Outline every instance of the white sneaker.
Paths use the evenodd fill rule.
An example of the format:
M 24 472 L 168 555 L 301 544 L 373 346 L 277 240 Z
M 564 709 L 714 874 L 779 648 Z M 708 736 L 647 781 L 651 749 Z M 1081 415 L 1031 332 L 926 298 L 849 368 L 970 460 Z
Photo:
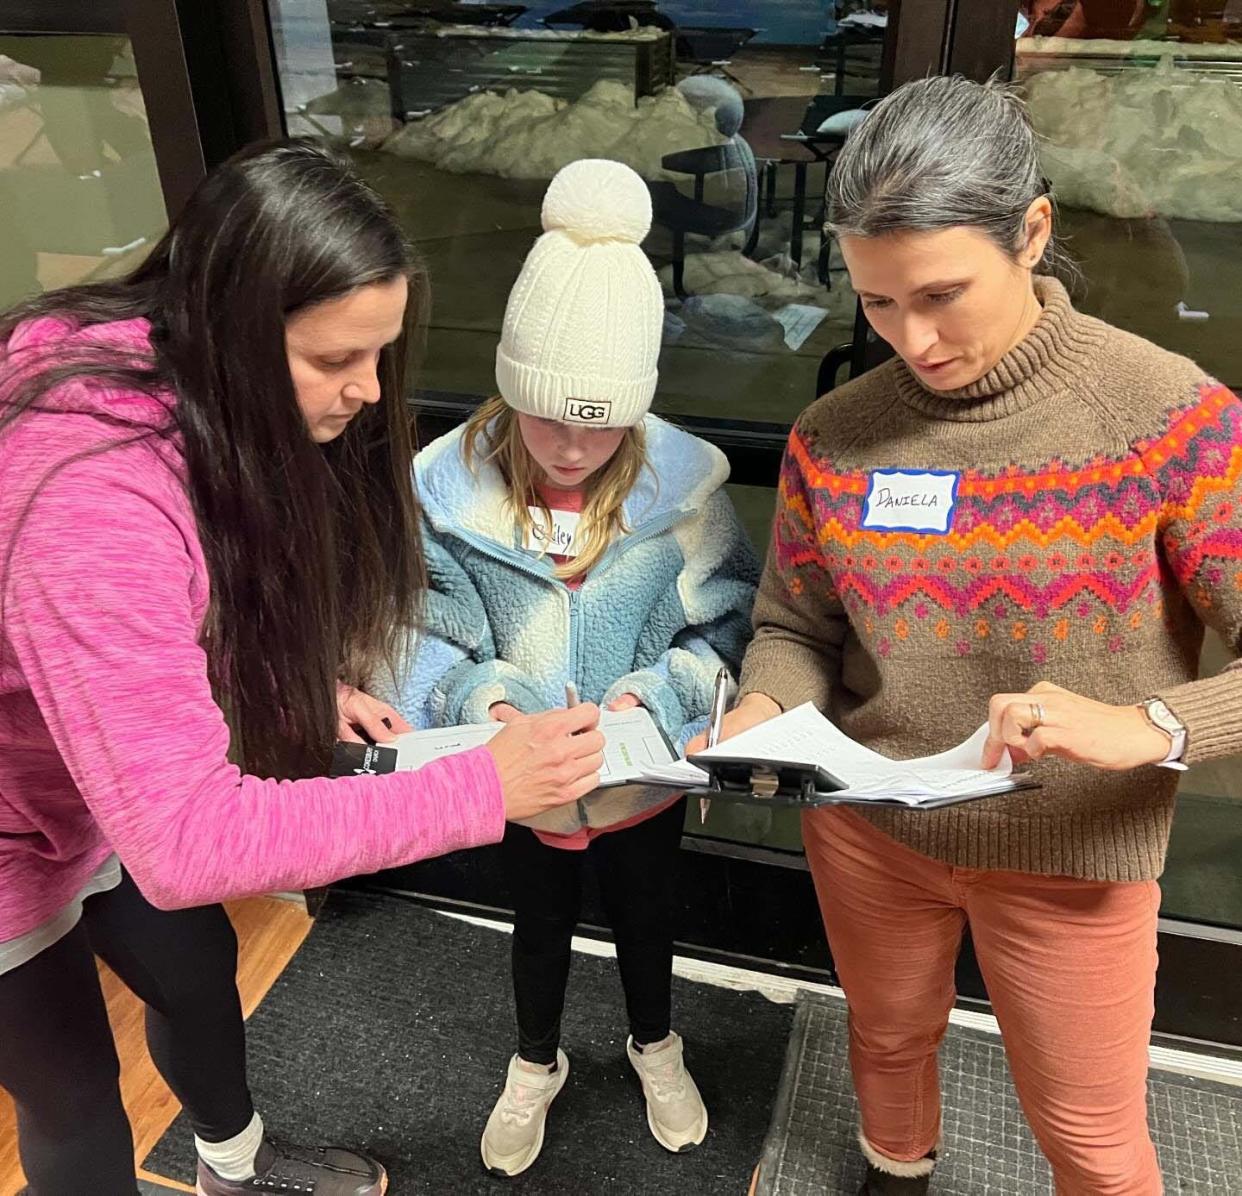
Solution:
M 685 1152 L 701 1144 L 708 1129 L 708 1115 L 695 1082 L 685 1067 L 683 1056 L 683 1040 L 673 1032 L 664 1046 L 646 1047 L 641 1053 L 635 1048 L 632 1036 L 627 1041 L 627 1054 L 640 1079 L 646 1100 L 648 1124 L 658 1142 L 671 1152 Z
M 569 1060 L 558 1047 L 556 1071 L 533 1071 L 521 1065 L 517 1054 L 510 1060 L 505 1087 L 490 1115 L 481 1140 L 481 1153 L 484 1166 L 492 1173 L 501 1176 L 516 1176 L 532 1165 L 542 1149 L 548 1108 L 565 1083 L 569 1070 Z

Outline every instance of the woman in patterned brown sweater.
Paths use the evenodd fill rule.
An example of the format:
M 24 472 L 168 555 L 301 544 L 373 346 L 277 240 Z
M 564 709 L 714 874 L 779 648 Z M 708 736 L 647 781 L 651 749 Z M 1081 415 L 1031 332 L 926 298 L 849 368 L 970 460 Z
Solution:
M 1145 1081 L 1155 979 L 1157 905 L 1179 767 L 1242 749 L 1242 669 L 1196 678 L 1205 624 L 1236 648 L 1242 623 L 1242 403 L 1189 361 L 1074 311 L 1063 287 L 1041 273 L 1052 252 L 1053 211 L 1023 107 L 1003 89 L 938 77 L 902 87 L 878 106 L 846 144 L 829 182 L 829 220 L 870 323 L 899 356 L 815 402 L 793 427 L 783 465 L 778 510 L 738 704 L 724 728 L 731 735 L 809 699 L 866 746 L 902 758 L 942 749 L 989 719 L 988 766 L 1008 750 L 1033 763 L 1041 789 L 936 811 L 827 808 L 804 814 L 804 840 L 837 968 L 850 1005 L 851 1063 L 861 1111 L 868 1194 L 926 1192 L 941 1132 L 936 1054 L 954 999 L 952 968 L 968 922 L 1024 1109 L 1063 1193 L 1159 1194 L 1162 1180 L 1146 1124 Z

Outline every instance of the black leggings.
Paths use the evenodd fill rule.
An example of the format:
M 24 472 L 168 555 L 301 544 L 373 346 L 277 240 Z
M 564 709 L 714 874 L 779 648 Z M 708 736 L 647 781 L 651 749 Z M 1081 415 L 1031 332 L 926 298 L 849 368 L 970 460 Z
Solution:
M 606 915 L 613 929 L 631 1033 L 639 1045 L 660 1041 L 670 1033 L 671 979 L 677 888 L 675 877 L 686 804 L 683 798 L 657 815 L 631 827 L 596 837 L 585 852 L 545 846 L 529 828 L 509 824 L 502 845 L 515 912 L 512 960 L 520 1056 L 531 1063 L 555 1062 L 571 954 L 571 940 L 579 915 L 584 857 L 590 856 L 595 865 Z
M 246 1129 L 254 1113 L 246 1081 L 244 1029 L 236 981 L 237 943 L 232 927 L 220 905 L 165 913 L 149 904 L 126 873 L 117 888 L 86 899 L 82 919 L 72 932 L 28 962 L 0 976 L 0 1085 L 12 1095 L 17 1107 L 20 1155 L 32 1196 L 133 1196 L 136 1191 L 132 1135 L 120 1098 L 118 1060 L 93 956 L 97 953 L 146 1005 L 146 1034 L 151 1056 L 201 1138 L 221 1142 Z

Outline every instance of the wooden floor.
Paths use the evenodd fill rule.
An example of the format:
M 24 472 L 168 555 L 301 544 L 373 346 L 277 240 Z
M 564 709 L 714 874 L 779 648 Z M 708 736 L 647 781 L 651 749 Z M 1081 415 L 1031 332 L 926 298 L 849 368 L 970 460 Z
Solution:
M 101 964 L 100 973 L 120 1056 L 122 1096 L 134 1130 L 136 1159 L 142 1160 L 166 1130 L 180 1108 L 149 1060 L 144 1041 L 142 1004 Z M 238 982 L 245 1014 L 249 1016 L 300 945 L 312 923 L 299 903 L 271 898 L 254 898 L 228 905 L 228 911 L 238 932 L 240 952 Z M 24 1183 L 18 1160 L 13 1106 L 7 1095 L 0 1090 L 0 1196 L 15 1196 Z M 170 1186 L 192 1193 L 191 1188 L 161 1180 Z M 142 1178 L 158 1178 L 139 1171 Z

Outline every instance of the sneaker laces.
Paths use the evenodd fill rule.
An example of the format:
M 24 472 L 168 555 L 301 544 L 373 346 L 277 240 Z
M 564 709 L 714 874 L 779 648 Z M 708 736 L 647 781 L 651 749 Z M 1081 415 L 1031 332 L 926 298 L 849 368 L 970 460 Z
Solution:
M 504 1094 L 504 1102 L 500 1111 L 501 1120 L 507 1124 L 524 1126 L 529 1123 L 543 1093 L 543 1089 L 518 1083 L 507 1085 Z
M 643 1068 L 651 1085 L 652 1093 L 657 1101 L 664 1103 L 682 1099 L 686 1094 L 686 1072 L 681 1058 L 674 1058 L 653 1066 Z

